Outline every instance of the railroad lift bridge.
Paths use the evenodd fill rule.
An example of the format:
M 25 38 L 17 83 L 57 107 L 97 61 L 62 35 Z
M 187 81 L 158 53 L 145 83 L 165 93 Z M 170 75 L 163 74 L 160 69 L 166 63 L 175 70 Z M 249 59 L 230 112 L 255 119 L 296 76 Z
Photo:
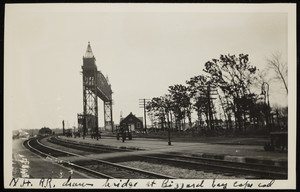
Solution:
M 101 134 L 99 133 L 98 112 L 98 97 L 102 100 L 104 104 L 104 125 L 105 129 L 111 129 L 113 132 L 114 126 L 113 120 L 112 99 L 112 93 L 111 85 L 101 72 L 97 70 L 96 60 L 93 53 L 89 41 L 86 52 L 84 57 L 83 55 L 82 75 L 83 77 L 83 114 L 77 114 L 78 122 L 78 129 L 82 130 L 83 137 L 84 139 L 90 129 L 91 133 L 91 137 L 97 139 L 101 138 Z

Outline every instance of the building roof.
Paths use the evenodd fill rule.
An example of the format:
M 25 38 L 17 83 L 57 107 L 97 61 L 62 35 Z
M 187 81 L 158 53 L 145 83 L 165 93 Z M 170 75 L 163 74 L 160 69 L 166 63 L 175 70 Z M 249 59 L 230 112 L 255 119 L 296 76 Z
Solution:
M 139 122 L 142 124 L 142 121 L 134 115 L 133 116 L 132 111 L 128 116 L 121 120 L 120 124 L 134 123 L 138 121 Z
M 88 44 L 86 52 L 84 58 L 94 58 L 94 57 L 90 44 L 90 42 L 88 42 Z

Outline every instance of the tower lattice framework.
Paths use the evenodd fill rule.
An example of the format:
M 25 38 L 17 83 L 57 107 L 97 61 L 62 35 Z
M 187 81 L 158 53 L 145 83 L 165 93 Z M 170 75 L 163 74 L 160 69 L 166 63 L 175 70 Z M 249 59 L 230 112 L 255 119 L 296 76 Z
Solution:
M 82 127 L 83 137 L 84 139 L 90 129 L 92 138 L 102 138 L 99 130 L 98 115 L 98 96 L 104 103 L 104 121 L 105 129 L 108 125 L 113 131 L 113 120 L 112 115 L 113 117 L 112 102 L 112 93 L 111 86 L 101 72 L 97 70 L 96 61 L 91 48 L 90 44 L 89 42 L 85 56 L 83 58 L 82 72 L 83 80 L 83 114 L 78 114 L 78 127 Z

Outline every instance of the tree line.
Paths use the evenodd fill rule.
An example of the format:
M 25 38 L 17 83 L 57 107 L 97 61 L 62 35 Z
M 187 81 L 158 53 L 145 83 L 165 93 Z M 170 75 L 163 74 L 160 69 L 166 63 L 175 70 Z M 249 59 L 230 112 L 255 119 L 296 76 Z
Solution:
M 192 130 L 204 128 L 208 130 L 213 131 L 220 129 L 233 130 L 233 129 L 241 131 L 249 127 L 257 127 L 261 125 L 270 123 L 270 107 L 266 102 L 267 93 L 260 92 L 263 88 L 259 84 L 262 80 L 257 73 L 258 68 L 250 63 L 248 54 L 229 55 L 220 55 L 220 57 L 206 62 L 203 70 L 205 74 L 192 77 L 183 84 L 176 84 L 168 87 L 168 93 L 162 96 L 152 98 L 146 105 L 148 116 L 152 122 L 159 124 L 162 129 L 181 130 L 190 129 Z M 197 120 L 193 122 L 192 113 L 196 111 L 196 116 Z M 285 87 L 287 91 L 286 82 L 284 82 Z M 271 59 L 267 62 L 275 61 Z M 278 78 L 283 78 L 280 74 Z

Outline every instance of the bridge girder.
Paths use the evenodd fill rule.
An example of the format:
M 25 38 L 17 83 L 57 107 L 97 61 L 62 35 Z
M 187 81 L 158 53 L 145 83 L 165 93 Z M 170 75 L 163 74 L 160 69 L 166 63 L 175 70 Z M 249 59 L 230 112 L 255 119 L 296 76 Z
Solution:
M 111 86 L 107 80 L 101 72 L 97 70 L 96 61 L 95 57 L 94 57 L 89 43 L 88 45 L 87 51 L 83 59 L 82 73 L 83 77 L 83 114 L 78 116 L 78 123 L 82 122 L 83 136 L 84 138 L 89 128 L 93 131 L 91 132 L 96 135 L 97 141 L 99 136 L 101 137 L 99 133 L 98 116 L 98 97 L 104 102 L 104 125 L 107 126 L 110 124 L 113 131 L 112 106 L 112 93 Z

